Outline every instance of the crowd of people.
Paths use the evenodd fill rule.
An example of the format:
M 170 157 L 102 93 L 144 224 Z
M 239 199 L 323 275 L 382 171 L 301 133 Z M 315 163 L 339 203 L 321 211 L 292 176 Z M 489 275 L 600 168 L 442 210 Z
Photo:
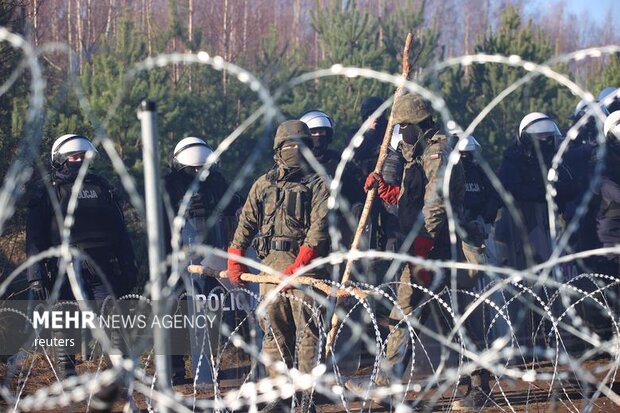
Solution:
M 204 180 L 197 178 L 213 151 L 203 138 L 189 137 L 180 141 L 169 156 L 170 171 L 164 180 L 167 223 L 165 238 L 168 254 L 172 248 L 175 219 L 182 204 L 184 221 L 179 242 L 183 245 L 205 244 L 228 251 L 227 274 L 234 286 L 244 287 L 243 274 L 249 272 L 247 255 L 257 256 L 261 263 L 281 275 L 282 285 L 260 283 L 261 298 L 281 288 L 269 302 L 260 324 L 264 334 L 262 348 L 267 376 L 277 377 L 276 360 L 307 374 L 324 359 L 321 336 L 324 309 L 305 288 L 295 284 L 295 275 L 329 278 L 334 273 L 331 267 L 311 265 L 315 259 L 349 249 L 367 191 L 376 190 L 377 195 L 362 248 L 404 253 L 422 260 L 457 261 L 526 270 L 553 257 L 614 246 L 620 242 L 620 173 L 616 161 L 620 159 L 620 89 L 606 87 L 592 104 L 580 102 L 571 118 L 572 127 L 562 132 L 553 118 L 538 112 L 526 114 L 517 126 L 513 143 L 506 149 L 494 184 L 485 170 L 480 140 L 470 136 L 460 137 L 447 133 L 427 102 L 411 93 L 398 98 L 390 114 L 394 125 L 386 159 L 380 173 L 374 171 L 388 124 L 388 115 L 376 112 L 384 100 L 373 96 L 362 101 L 360 119 L 369 125 L 341 177 L 341 201 L 329 208 L 330 183 L 342 158 L 331 146 L 336 126 L 330 115 L 315 109 L 280 124 L 273 140 L 274 166 L 253 183 L 245 200 L 237 194 L 225 197 L 230 182 L 213 166 Z M 90 299 L 124 295 L 136 287 L 137 266 L 125 222 L 115 192 L 105 180 L 89 170 L 69 202 L 84 159 L 98 153 L 87 137 L 73 134 L 58 137 L 51 150 L 51 192 L 42 183 L 33 186 L 27 226 L 26 252 L 30 258 L 58 244 L 66 234 L 70 244 L 84 253 L 80 261 L 82 286 Z M 389 314 L 390 326 L 382 368 L 373 383 L 383 388 L 401 377 L 410 335 L 406 318 L 415 316 L 422 325 L 428 316 L 430 307 L 419 308 L 430 290 L 439 291 L 449 287 L 450 277 L 415 260 L 399 265 L 396 305 Z M 55 283 L 59 300 L 74 297 L 66 276 L 67 261 L 41 260 L 27 270 L 33 297 L 44 300 Z M 456 410 L 478 409 L 492 401 L 488 371 L 481 368 L 471 374 L 468 392 L 453 406 Z M 572 261 L 576 273 L 603 273 L 617 278 L 620 262 L 617 254 L 594 254 Z M 75 374 L 75 359 L 60 351 L 58 367 L 62 377 Z M 363 395 L 369 384 L 367 379 L 347 382 L 347 389 Z M 275 399 L 261 411 L 288 411 L 290 402 Z M 314 411 L 312 390 L 301 394 L 301 411 Z M 482 271 L 471 269 L 462 281 L 461 288 L 470 288 Z M 478 328 L 465 327 L 474 347 L 483 342 Z M 195 291 L 208 291 L 216 281 L 190 281 Z M 449 155 L 456 147 L 461 159 L 448 168 Z M 374 278 L 358 280 L 381 285 L 385 280 L 374 270 Z M 556 242 L 572 224 L 574 230 L 565 244 Z M 174 372 L 184 374 L 182 358 L 173 359 Z M 449 216 L 454 218 L 457 243 L 456 257 Z M 594 179 L 597 163 L 604 165 L 600 179 Z M 598 159 L 599 147 L 605 142 L 605 158 Z M 186 205 L 182 202 L 188 190 L 193 192 Z M 559 162 L 554 158 L 560 149 L 564 152 Z M 312 167 L 318 162 L 324 171 Z

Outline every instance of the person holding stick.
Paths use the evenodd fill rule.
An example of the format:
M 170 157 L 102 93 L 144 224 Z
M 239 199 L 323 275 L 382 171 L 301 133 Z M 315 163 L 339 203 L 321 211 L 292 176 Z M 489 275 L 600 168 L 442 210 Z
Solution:
M 229 256 L 227 270 L 229 279 L 237 285 L 242 283 L 241 276 L 248 268 L 236 259 L 242 256 L 254 238 L 254 246 L 263 264 L 281 273 L 284 280 L 296 273 L 317 257 L 326 253 L 328 245 L 327 218 L 328 187 L 320 177 L 309 168 L 304 153 L 312 147 L 310 131 L 304 121 L 290 120 L 279 125 L 274 140 L 275 166 L 253 184 L 239 218 L 239 223 L 228 251 Z M 280 376 L 275 364 L 283 358 L 289 369 L 293 367 L 293 360 L 296 355 L 298 371 L 310 374 L 321 358 L 319 327 L 321 312 L 311 296 L 290 284 L 266 305 L 266 317 L 260 320 L 264 334 L 262 352 L 268 361 L 266 368 L 270 377 L 274 378 Z M 285 400 L 275 400 L 263 408 L 263 412 L 287 411 Z M 301 405 L 303 412 L 313 412 L 312 391 L 303 393 Z M 278 285 L 261 283 L 259 289 L 263 300 Z M 304 274 L 308 276 L 318 276 L 317 269 Z
M 386 204 L 397 205 L 400 226 L 405 236 L 412 237 L 411 231 L 416 231 L 409 253 L 421 259 L 446 260 L 452 259 L 445 199 L 441 191 L 448 156 L 452 148 L 448 137 L 443 133 L 435 122 L 427 102 L 417 95 L 407 94 L 395 101 L 392 114 L 393 123 L 398 124 L 402 140 L 398 147 L 406 161 L 401 185 L 393 185 L 386 182 L 381 175 L 374 172 L 368 175 L 364 189 L 377 188 L 378 195 Z M 431 298 L 425 290 L 431 288 L 436 291 L 443 290 L 450 280 L 440 273 L 432 273 L 422 266 L 409 263 L 404 266 L 401 274 L 396 305 L 390 314 L 390 331 L 386 348 L 386 359 L 374 382 L 376 386 L 387 387 L 394 381 L 399 383 L 403 374 L 410 337 L 407 320 L 410 316 L 416 316 L 420 325 L 424 323 L 430 314 L 431 306 L 417 307 Z M 458 163 L 452 171 L 450 179 L 450 202 L 456 216 L 461 216 L 465 191 L 463 166 Z M 369 387 L 368 377 L 358 377 L 348 381 L 345 386 L 355 394 L 365 395 Z M 483 377 L 477 376 L 470 389 L 485 388 L 488 395 L 488 374 Z M 476 404 L 487 402 L 476 397 Z M 477 382 L 486 380 L 486 384 Z

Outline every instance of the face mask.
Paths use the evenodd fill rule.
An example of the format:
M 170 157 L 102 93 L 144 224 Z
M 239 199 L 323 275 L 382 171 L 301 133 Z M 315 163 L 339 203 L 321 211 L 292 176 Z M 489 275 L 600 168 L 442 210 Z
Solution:
M 61 177 L 68 180 L 76 180 L 77 176 L 82 165 L 82 162 L 70 162 L 66 161 L 58 172 L 57 174 Z
M 286 148 L 279 149 L 279 156 L 278 156 L 281 166 L 287 169 L 296 169 L 301 168 L 302 164 L 302 155 L 299 147 L 290 147 Z
M 403 141 L 411 145 L 416 144 L 423 134 L 419 126 L 412 124 L 400 124 L 400 133 L 403 137 Z
M 324 140 L 316 139 L 312 147 L 312 151 L 315 157 L 319 160 L 321 160 L 327 151 L 327 144 Z
M 186 167 L 182 169 L 184 173 L 192 177 L 195 177 L 201 169 L 201 167 Z
M 469 162 L 473 161 L 473 156 L 471 152 L 460 152 L 461 160 L 464 162 Z

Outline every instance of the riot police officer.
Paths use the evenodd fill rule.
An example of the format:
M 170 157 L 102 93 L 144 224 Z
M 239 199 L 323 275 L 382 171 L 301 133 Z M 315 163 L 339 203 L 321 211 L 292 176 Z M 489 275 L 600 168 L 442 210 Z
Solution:
M 190 199 L 185 211 L 185 224 L 182 230 L 181 239 L 184 245 L 203 243 L 214 247 L 223 248 L 227 246 L 230 240 L 229 236 L 232 232 L 236 212 L 242 207 L 242 200 L 238 194 L 233 194 L 228 202 L 224 205 L 219 205 L 230 186 L 215 164 L 210 169 L 207 178 L 197 182 L 197 186 Z M 170 172 L 164 177 L 166 192 L 169 196 L 172 213 L 177 214 L 183 198 L 198 174 L 213 152 L 212 148 L 201 138 L 195 137 L 188 137 L 179 141 L 169 157 Z M 207 221 L 210 217 L 213 221 L 212 228 L 207 228 Z
M 136 285 L 137 268 L 132 245 L 118 200 L 113 189 L 105 179 L 89 170 L 77 191 L 77 203 L 72 213 L 73 219 L 68 241 L 69 245 L 79 250 L 83 254 L 67 263 L 54 259 L 36 263 L 28 268 L 27 277 L 35 298 L 46 298 L 47 292 L 56 282 L 61 283 L 59 295 L 60 300 L 75 299 L 65 274 L 57 271 L 71 264 L 81 276 L 80 283 L 87 299 L 103 300 L 110 295 L 118 297 L 131 291 Z M 82 135 L 67 134 L 56 139 L 52 147 L 51 156 L 52 173 L 50 177 L 53 201 L 42 182 L 35 183 L 32 189 L 27 216 L 26 239 L 26 252 L 29 257 L 61 244 L 63 228 L 76 178 L 87 154 L 97 155 L 97 151 L 90 141 Z M 65 348 L 57 348 L 59 355 L 59 378 L 75 374 L 74 359 Z M 54 207 L 55 202 L 60 206 L 61 216 L 56 216 Z
M 327 209 L 328 189 L 324 181 L 315 173 L 310 170 L 303 154 L 312 144 L 310 131 L 303 121 L 291 120 L 282 123 L 277 130 L 274 141 L 275 160 L 276 165 L 253 184 L 239 218 L 239 223 L 228 251 L 228 276 L 231 281 L 238 284 L 242 273 L 248 269 L 235 258 L 243 255 L 256 235 L 254 244 L 263 264 L 281 273 L 284 280 L 319 256 L 325 254 L 327 249 Z M 273 364 L 283 357 L 288 367 L 292 367 L 293 356 L 297 353 L 298 369 L 303 373 L 310 373 L 321 359 L 318 312 L 311 309 L 313 302 L 310 296 L 300 289 L 288 289 L 285 294 L 280 294 L 266 306 L 266 318 L 260 321 L 264 334 L 262 352 L 271 362 L 266 367 L 271 378 L 279 375 Z M 302 396 L 302 411 L 313 411 L 310 392 Z M 282 411 L 282 401 L 277 401 L 265 407 L 263 411 Z M 277 286 L 260 284 L 260 293 L 263 298 Z M 313 270 L 308 275 L 319 276 Z
M 236 213 L 242 204 L 239 196 L 235 193 L 225 205 L 219 205 L 229 187 L 228 183 L 214 164 L 205 180 L 199 180 L 184 210 L 184 224 L 180 231 L 181 246 L 188 247 L 203 244 L 222 249 L 226 248 L 232 236 L 236 223 Z M 174 219 L 180 212 L 179 208 L 186 193 L 213 152 L 212 148 L 200 137 L 186 137 L 178 142 L 168 157 L 170 172 L 164 177 L 165 189 L 170 202 L 169 225 L 165 226 L 166 249 L 168 253 L 172 252 L 171 237 Z M 208 335 L 211 345 L 203 345 L 202 340 L 205 335 L 194 332 L 189 337 L 193 355 L 192 359 L 194 374 L 198 374 L 197 382 L 202 383 L 212 380 L 210 367 L 204 363 L 201 370 L 197 372 L 200 350 L 217 352 L 219 345 L 219 332 L 213 327 Z M 185 287 L 190 298 L 198 294 L 208 294 L 214 288 L 220 285 L 215 279 L 207 277 L 186 279 Z M 172 355 L 172 383 L 182 382 L 185 374 L 183 355 Z M 196 311 L 193 298 L 188 301 L 189 311 Z M 213 358 L 208 354 L 204 354 L 203 360 L 217 359 L 216 354 Z M 218 326 L 222 315 L 219 311 L 217 316 Z M 189 261 L 199 258 L 192 254 Z
M 522 214 L 524 227 L 516 226 L 514 219 L 505 206 L 500 209 L 496 223 L 495 232 L 499 264 L 523 270 L 534 263 L 526 263 L 525 248 L 523 236 L 527 237 L 532 250 L 534 262 L 541 263 L 548 259 L 551 252 L 551 244 L 546 193 L 546 176 L 556 149 L 556 144 L 562 138 L 558 126 L 549 116 L 539 112 L 534 112 L 525 116 L 520 123 L 517 138 L 514 143 L 506 149 L 499 173 L 499 178 L 502 184 L 515 200 L 515 206 Z M 577 188 L 572 184 L 573 177 L 566 165 L 559 165 L 558 180 L 554 183 L 557 193 L 554 199 L 561 211 L 567 202 L 575 197 Z
M 325 113 L 318 110 L 312 110 L 304 113 L 299 119 L 308 126 L 311 136 L 312 151 L 316 159 L 322 164 L 330 178 L 334 178 L 337 167 L 341 159 L 341 154 L 336 150 L 329 148 L 334 136 L 335 122 Z M 361 185 L 355 185 L 354 182 L 359 182 L 359 171 L 354 163 L 350 162 L 343 172 L 342 178 L 343 185 L 341 191 L 342 196 L 347 200 L 350 206 L 364 199 L 364 194 L 361 189 Z
M 600 190 L 601 203 L 597 218 L 597 232 L 599 239 L 604 247 L 611 247 L 620 244 L 620 173 L 618 167 L 620 160 L 620 109 L 609 115 L 604 124 L 604 131 L 608 148 L 605 161 L 605 168 L 602 179 Z M 607 257 L 607 261 L 603 266 L 602 271 L 613 276 L 620 274 L 620 260 L 618 254 Z

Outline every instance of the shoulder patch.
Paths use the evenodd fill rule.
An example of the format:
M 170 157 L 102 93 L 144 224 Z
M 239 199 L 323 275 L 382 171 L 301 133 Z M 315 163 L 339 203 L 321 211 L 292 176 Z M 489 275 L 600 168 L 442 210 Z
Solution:
M 440 154 L 438 153 L 434 153 L 436 154 L 431 154 L 430 157 L 431 160 L 436 160 L 440 159 Z

